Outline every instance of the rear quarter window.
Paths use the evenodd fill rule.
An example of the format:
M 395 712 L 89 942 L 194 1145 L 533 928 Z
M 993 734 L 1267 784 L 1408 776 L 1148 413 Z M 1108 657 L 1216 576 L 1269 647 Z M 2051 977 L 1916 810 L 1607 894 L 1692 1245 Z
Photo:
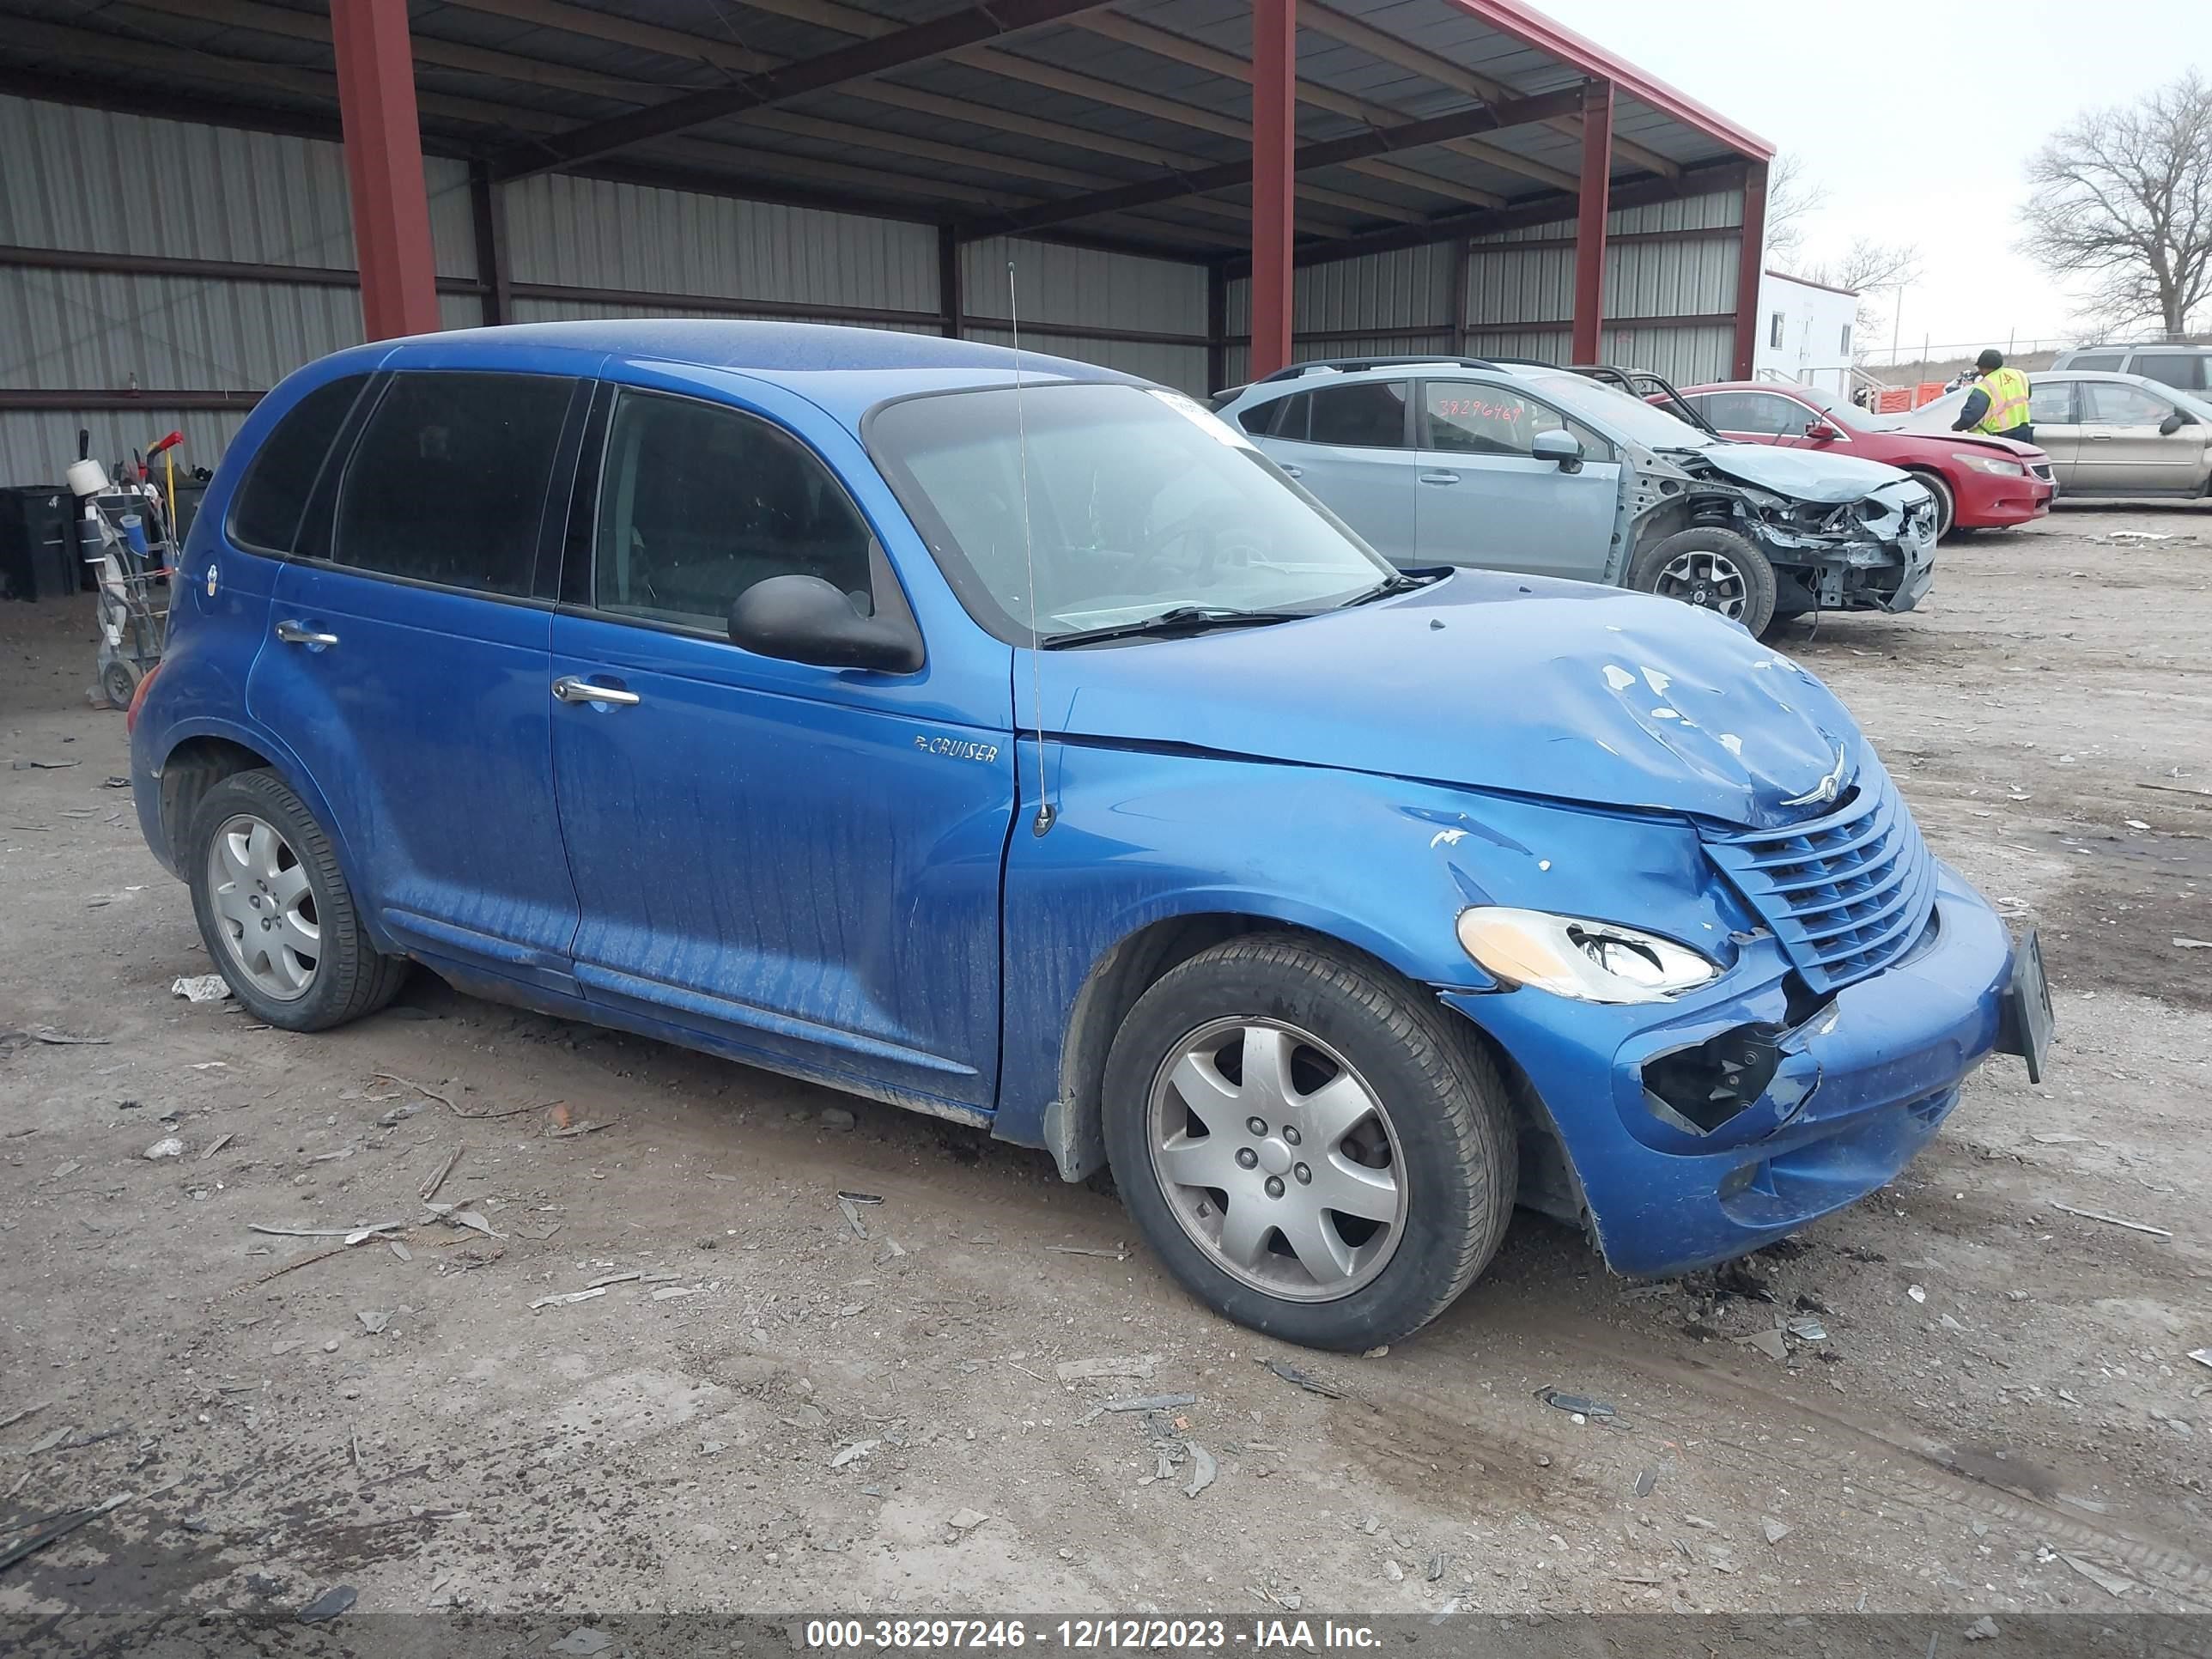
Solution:
M 307 505 L 332 444 L 367 382 L 367 375 L 353 375 L 333 380 L 308 392 L 269 432 L 252 461 L 232 507 L 228 527 L 232 542 L 257 550 L 291 554 Z

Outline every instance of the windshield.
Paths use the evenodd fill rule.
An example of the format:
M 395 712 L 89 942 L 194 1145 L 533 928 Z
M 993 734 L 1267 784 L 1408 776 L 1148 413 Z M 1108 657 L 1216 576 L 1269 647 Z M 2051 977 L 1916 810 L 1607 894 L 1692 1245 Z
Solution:
M 1518 378 L 1609 434 L 1654 449 L 1706 448 L 1716 441 L 1711 435 L 1641 398 L 1582 375 L 1565 371 L 1553 370 L 1520 374 Z
M 997 637 L 1018 644 L 1030 639 L 1030 568 L 1035 566 L 1035 629 L 1040 639 L 1137 622 L 1185 607 L 1228 613 L 1324 611 L 1371 592 L 1395 569 L 1237 434 L 1186 397 L 1135 386 L 1045 384 L 1023 389 L 994 388 L 908 398 L 878 407 L 864 428 L 869 448 L 970 614 Z
M 1894 430 L 1902 423 L 1898 415 L 1878 415 L 1854 403 L 1845 395 L 1823 388 L 1793 384 L 1790 389 L 1793 395 L 1821 409 L 1834 423 L 1849 430 L 1871 433 Z

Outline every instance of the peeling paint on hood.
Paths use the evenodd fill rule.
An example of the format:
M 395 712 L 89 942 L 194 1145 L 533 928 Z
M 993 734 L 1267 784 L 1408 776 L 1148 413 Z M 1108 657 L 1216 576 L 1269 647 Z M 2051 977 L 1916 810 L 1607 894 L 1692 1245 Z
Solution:
M 1115 742 L 1188 745 L 1218 753 L 1347 769 L 1599 805 L 1670 811 L 1743 827 L 1770 828 L 1818 814 L 1831 777 L 1848 784 L 1863 742 L 1850 715 L 1815 678 L 1732 623 L 1698 607 L 1595 585 L 1462 570 L 1416 593 L 1292 623 L 1046 654 L 1042 665 L 1046 731 Z M 1027 668 L 1014 675 L 1023 726 L 1033 720 Z
M 1907 479 L 1909 476 L 1899 468 L 1846 455 L 1764 445 L 1725 443 L 1709 446 L 1697 452 L 1701 458 L 1733 479 L 1804 501 L 1834 505 L 1859 500 L 1884 485 Z

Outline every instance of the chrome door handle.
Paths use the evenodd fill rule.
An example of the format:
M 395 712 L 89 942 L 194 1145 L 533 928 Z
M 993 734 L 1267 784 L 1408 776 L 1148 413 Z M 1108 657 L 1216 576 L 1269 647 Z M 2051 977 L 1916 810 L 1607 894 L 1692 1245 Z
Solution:
M 1418 475 L 1421 483 L 1439 484 L 1453 484 L 1460 481 L 1460 475 L 1455 472 L 1444 471 L 1431 471 Z
M 338 636 L 333 633 L 313 630 L 297 620 L 288 619 L 276 623 L 274 631 L 276 638 L 282 642 L 321 647 L 334 647 L 339 642 Z
M 556 698 L 566 703 L 601 703 L 621 707 L 635 706 L 642 701 L 640 696 L 629 690 L 593 684 L 574 676 L 565 676 L 554 682 L 551 690 Z
M 2085 435 L 2089 441 L 2100 442 L 2110 442 L 2112 439 L 2112 434 L 2109 433 L 2097 433 L 2094 432 Z

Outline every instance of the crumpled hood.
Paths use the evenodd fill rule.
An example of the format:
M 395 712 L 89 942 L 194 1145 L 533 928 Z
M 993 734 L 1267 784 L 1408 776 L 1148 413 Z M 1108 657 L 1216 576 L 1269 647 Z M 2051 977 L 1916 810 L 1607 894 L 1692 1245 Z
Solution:
M 1293 623 L 1041 654 L 1043 727 L 1078 738 L 1170 745 L 1608 806 L 1666 810 L 1746 827 L 1770 828 L 1821 811 L 1824 780 L 1848 783 L 1862 744 L 1851 716 L 1815 678 L 1734 624 L 1698 607 L 1601 586 L 1462 570 L 1417 592 Z M 1026 666 L 1015 676 L 1022 726 L 1035 719 Z
M 1754 444 L 1716 444 L 1698 453 L 1715 467 L 1735 480 L 1807 502 L 1839 504 L 1861 499 L 1881 486 L 1908 478 L 1904 471 L 1890 465 L 1820 450 L 1807 450 Z

